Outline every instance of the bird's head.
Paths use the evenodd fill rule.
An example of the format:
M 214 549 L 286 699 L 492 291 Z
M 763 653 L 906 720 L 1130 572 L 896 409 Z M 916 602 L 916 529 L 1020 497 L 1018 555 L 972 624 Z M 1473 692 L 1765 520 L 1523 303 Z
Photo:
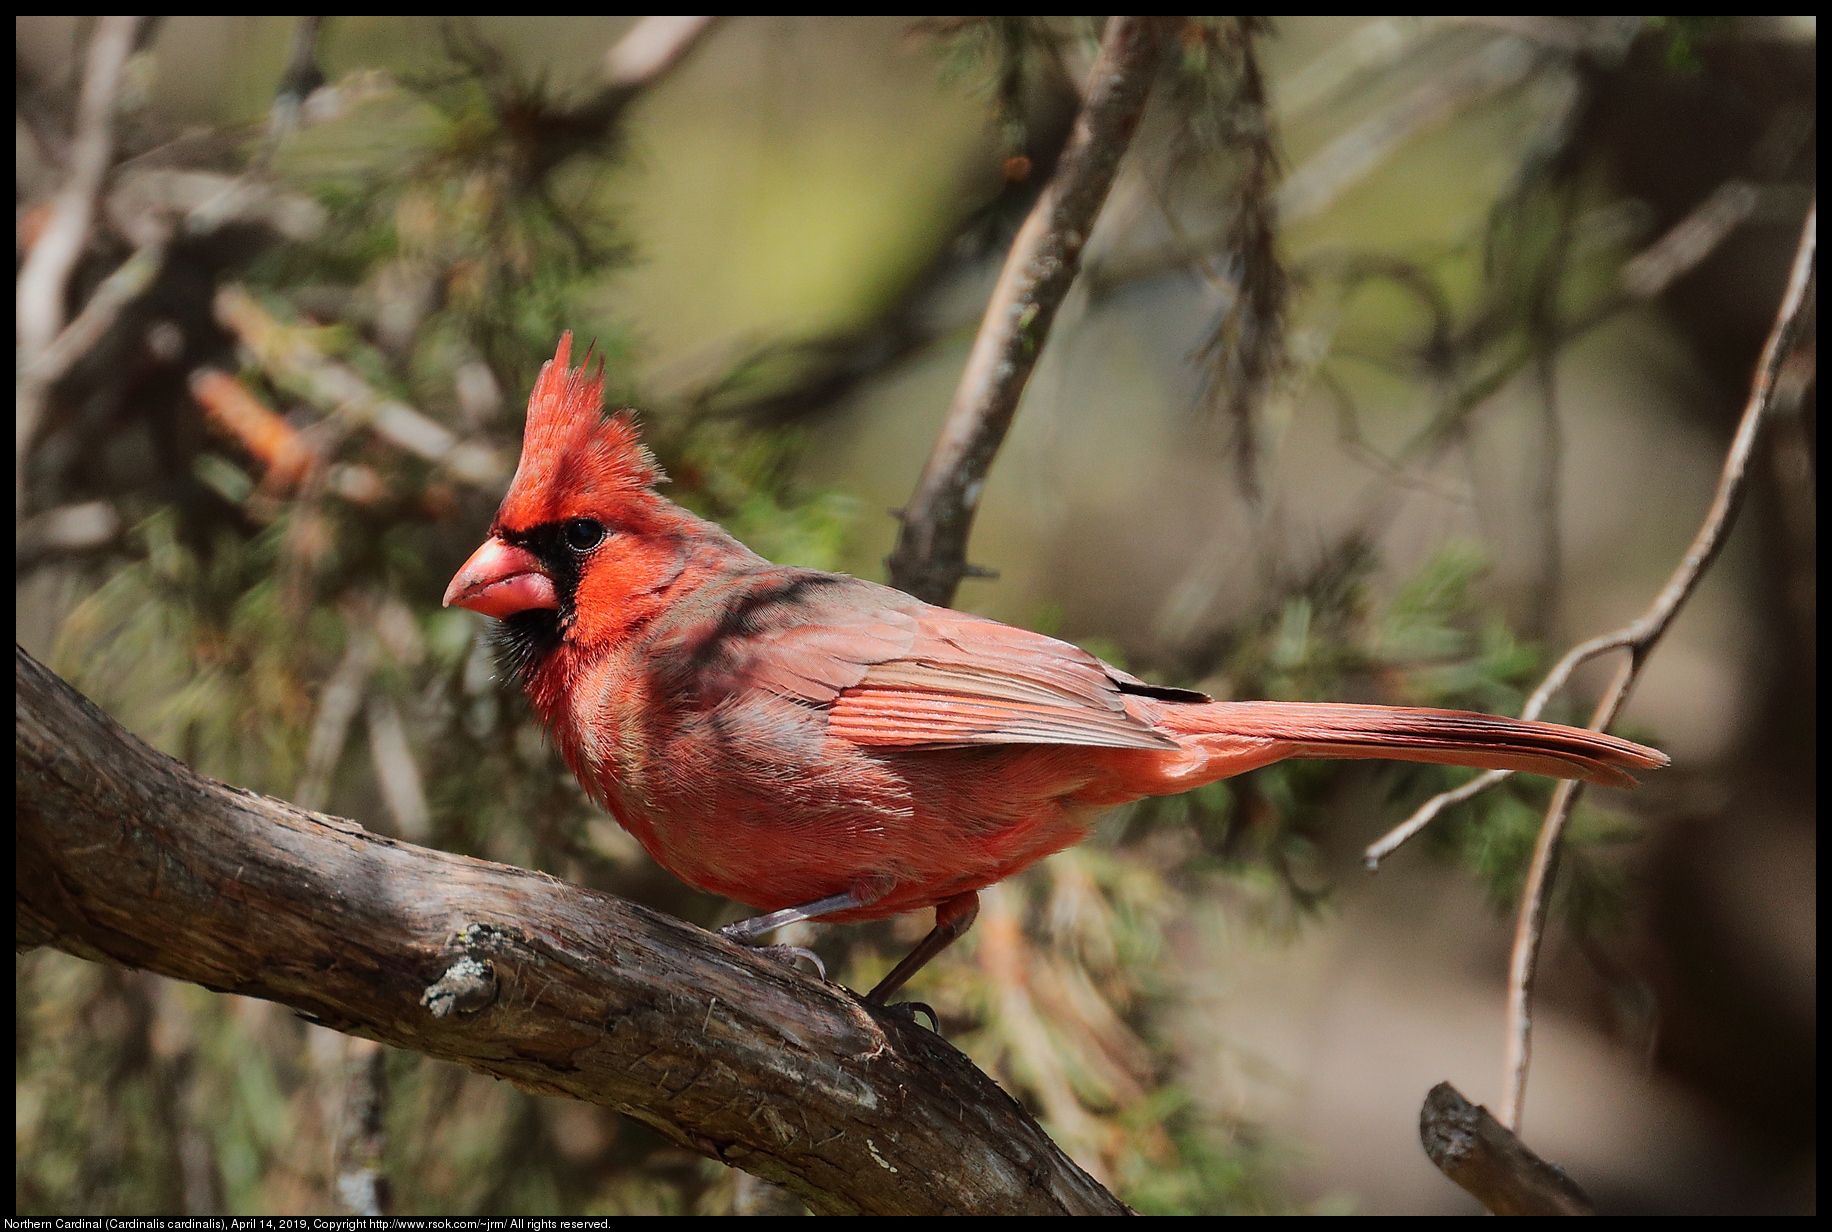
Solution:
M 684 512 L 651 490 L 664 477 L 652 454 L 641 444 L 630 413 L 604 414 L 602 369 L 570 368 L 571 332 L 562 335 L 554 359 L 545 364 L 530 396 L 521 460 L 485 542 L 458 571 L 444 595 L 444 605 L 465 607 L 504 621 L 509 656 L 524 678 L 562 644 L 590 646 L 612 641 L 660 604 L 659 593 L 680 573 L 684 556 Z

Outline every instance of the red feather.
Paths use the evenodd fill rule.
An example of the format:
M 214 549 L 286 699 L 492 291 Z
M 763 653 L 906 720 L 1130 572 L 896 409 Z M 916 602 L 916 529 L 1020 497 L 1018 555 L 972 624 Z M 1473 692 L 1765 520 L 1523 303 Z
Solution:
M 1629 787 L 1630 771 L 1666 765 L 1661 752 L 1593 731 L 1463 712 L 1354 705 L 1209 701 L 1198 694 L 1148 686 L 1066 642 L 923 603 L 898 591 L 838 574 L 775 566 L 652 490 L 663 477 L 628 414 L 603 415 L 601 377 L 570 369 L 567 334 L 532 391 L 521 462 L 486 543 L 454 579 L 446 600 L 504 618 L 529 697 L 582 785 L 665 866 L 689 883 L 771 912 L 816 903 L 824 919 L 868 919 L 931 905 L 940 907 L 938 932 L 872 995 L 880 998 L 972 921 L 973 893 L 1084 837 L 1104 809 L 1142 796 L 1177 792 L 1290 757 L 1381 758 L 1518 770 Z

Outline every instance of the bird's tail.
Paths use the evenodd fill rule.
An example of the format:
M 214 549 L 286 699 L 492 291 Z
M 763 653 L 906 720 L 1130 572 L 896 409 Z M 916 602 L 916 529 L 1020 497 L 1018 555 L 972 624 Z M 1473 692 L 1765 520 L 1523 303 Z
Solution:
M 1555 724 L 1461 711 L 1348 704 L 1255 701 L 1164 705 L 1155 725 L 1177 738 L 1187 751 L 1205 753 L 1207 765 L 1188 764 L 1189 786 L 1289 758 L 1386 759 L 1526 772 L 1623 788 L 1636 785 L 1629 771 L 1662 768 L 1670 759 L 1657 750 L 1602 733 Z

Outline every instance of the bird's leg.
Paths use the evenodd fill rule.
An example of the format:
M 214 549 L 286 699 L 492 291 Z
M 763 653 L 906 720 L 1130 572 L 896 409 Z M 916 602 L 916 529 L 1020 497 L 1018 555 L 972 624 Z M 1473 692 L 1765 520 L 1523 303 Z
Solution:
M 864 998 L 869 1003 L 882 1005 L 919 970 L 966 932 L 977 917 L 979 904 L 977 892 L 969 891 L 944 900 L 936 906 L 936 923 L 929 933 Z
M 795 958 L 804 958 L 812 962 L 823 981 L 826 977 L 824 963 L 810 950 L 799 946 L 758 944 L 763 936 L 782 926 L 868 905 L 881 899 L 891 888 L 890 879 L 863 880 L 847 891 L 807 903 L 728 924 L 717 930 L 719 935 L 787 964 Z
M 739 944 L 750 946 L 755 944 L 761 937 L 779 927 L 847 909 L 865 905 L 850 891 L 807 903 L 728 924 L 718 929 L 719 934 Z

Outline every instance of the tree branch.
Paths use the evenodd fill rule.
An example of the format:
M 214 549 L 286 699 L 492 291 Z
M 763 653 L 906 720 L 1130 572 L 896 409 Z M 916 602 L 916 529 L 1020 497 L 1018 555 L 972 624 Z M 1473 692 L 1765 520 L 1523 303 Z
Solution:
M 321 353 L 307 331 L 279 321 L 239 285 L 229 284 L 218 290 L 213 304 L 217 321 L 250 349 L 259 365 L 276 381 L 351 424 L 360 425 L 410 453 L 441 466 L 457 478 L 492 495 L 501 491 L 512 468 L 491 447 L 459 438 L 441 424 L 406 404 L 384 396 L 353 370 Z
M 711 30 L 718 18 L 714 16 L 644 16 L 607 53 L 605 64 L 607 88 L 635 92 L 652 84 L 680 62 Z
M 1526 78 L 1537 62 L 1538 50 L 1525 40 L 1503 34 L 1446 71 L 1439 73 L 1373 114 L 1288 175 L 1277 195 L 1280 223 L 1290 226 L 1315 216 L 1383 163 L 1393 152 L 1417 136 L 1439 126 L 1476 103 L 1512 87 Z
M 52 341 L 65 321 L 64 300 L 68 278 L 89 236 L 101 187 L 111 162 L 114 148 L 114 110 L 122 73 L 133 46 L 137 17 L 101 17 L 89 45 L 68 177 L 53 204 L 52 212 L 18 275 L 16 338 L 27 360 Z
M 24 506 L 24 461 L 42 414 L 48 382 L 26 375 L 63 327 L 68 279 L 89 237 L 100 189 L 113 156 L 115 103 L 122 73 L 133 46 L 139 18 L 112 16 L 101 18 L 90 42 L 67 180 L 52 205 L 52 212 L 16 279 L 16 515 Z
M 1746 489 L 1748 465 L 1764 419 L 1805 393 L 1808 379 L 1782 380 L 1784 371 L 1806 339 L 1813 318 L 1816 259 L 1816 203 L 1808 212 L 1785 295 L 1758 363 L 1745 411 L 1727 454 L 1713 502 L 1695 539 L 1651 607 L 1622 633 L 1629 655 L 1595 710 L 1589 727 L 1600 732 L 1613 722 L 1644 665 L 1728 537 Z M 1521 1124 L 1531 1047 L 1531 995 L 1563 830 L 1579 796 L 1578 784 L 1561 781 L 1543 822 L 1522 895 L 1510 963 L 1506 1079 L 1501 1121 L 1517 1133 Z
M 1490 1213 L 1498 1215 L 1593 1215 L 1598 1213 L 1587 1195 L 1560 1168 L 1541 1159 L 1480 1105 L 1472 1105 L 1449 1082 L 1441 1082 L 1430 1091 L 1420 1111 L 1420 1139 L 1426 1155 L 1446 1176 L 1478 1199 Z
M 1629 298 L 1650 298 L 1695 266 L 1754 208 L 1755 202 L 1745 195 L 1748 186 L 1733 181 L 1725 184 L 1660 239 L 1623 267 L 1624 298 L 1591 315 L 1585 329 L 1615 312 Z M 1580 664 L 1612 650 L 1633 646 L 1653 613 L 1669 598 L 1676 606 L 1686 596 L 1675 589 L 1675 582 L 1692 558 L 1690 553 L 1648 613 L 1632 625 L 1589 639 L 1568 651 L 1529 696 L 1518 717 L 1534 720 Z M 1489 771 L 1456 788 L 1433 796 L 1363 853 L 1364 864 L 1371 871 L 1433 820 L 1443 809 L 1466 801 L 1511 776 L 1512 771 Z M 1799 397 L 1784 390 L 1774 409 L 1786 414 L 1789 397 L 1797 404 Z M 1693 552 L 1712 527 L 1716 504 L 1694 543 Z M 1734 454 L 1726 459 L 1725 474 L 1735 461 Z
M 1121 1213 L 1126 1209 L 1067 1158 L 1015 1102 L 938 1036 L 826 985 L 661 914 L 536 873 L 417 847 L 204 778 L 132 737 L 22 650 L 16 650 L 16 948 L 45 946 L 283 1004 L 328 1027 L 469 1066 L 533 1091 L 597 1102 L 637 1119 L 681 1146 L 786 1186 L 816 1211 L 836 1213 Z
M 663 79 L 691 53 L 715 27 L 719 20 L 717 16 L 653 16 L 643 16 L 606 54 L 604 61 L 605 84 L 576 108 L 553 117 L 550 148 L 537 162 L 549 168 L 580 148 L 603 144 L 621 119 L 626 109 L 648 89 Z
M 1057 312 L 1079 269 L 1081 254 L 1143 109 L 1168 34 L 1165 18 L 1113 17 L 1108 22 L 1073 134 L 1054 175 L 1013 242 L 937 444 L 903 515 L 898 545 L 887 561 L 892 584 L 926 601 L 944 605 L 951 602 L 961 577 L 968 575 L 966 544 L 987 476 Z

